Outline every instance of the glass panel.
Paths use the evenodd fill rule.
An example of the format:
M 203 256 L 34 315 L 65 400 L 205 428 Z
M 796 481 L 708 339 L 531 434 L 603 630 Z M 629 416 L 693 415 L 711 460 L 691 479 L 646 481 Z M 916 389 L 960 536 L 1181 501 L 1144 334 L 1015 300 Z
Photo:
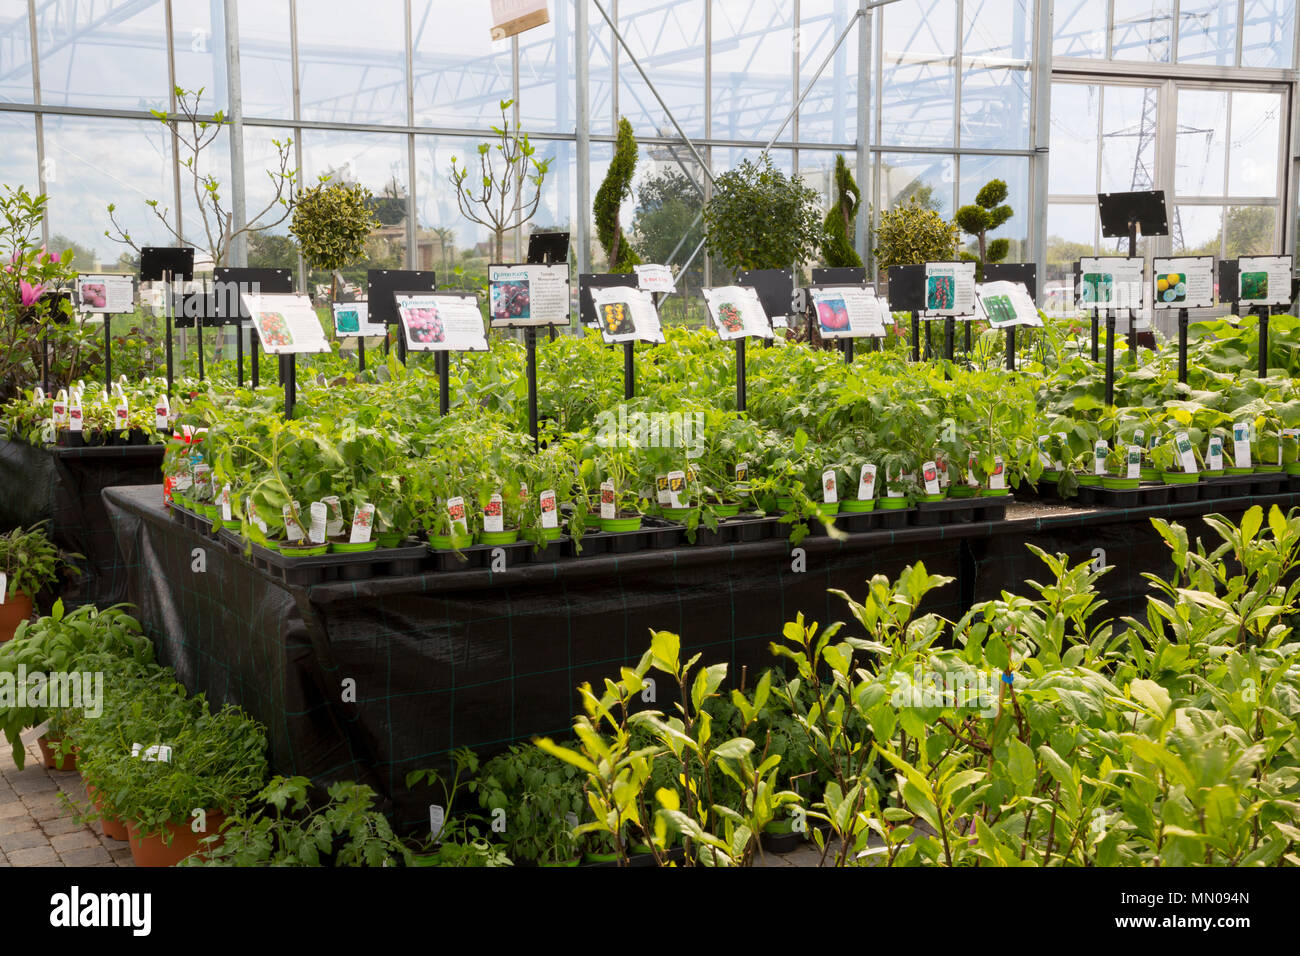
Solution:
M 837 192 L 835 183 L 836 151 L 803 149 L 799 154 L 800 173 L 806 185 L 818 191 L 822 210 L 829 210 L 836 200 Z M 869 203 L 870 192 L 869 183 L 859 176 L 856 164 L 856 153 L 846 152 L 844 156 L 850 173 L 858 185 L 863 203 Z M 822 265 L 823 261 L 819 250 L 810 265 Z M 856 247 L 854 241 L 855 225 L 850 224 L 849 231 L 850 242 Z
M 364 29 L 358 30 L 357 5 L 349 0 L 298 0 L 297 15 L 301 118 L 318 121 L 406 125 L 407 119 L 404 5 L 399 3 L 373 3 L 366 6 Z
M 26 0 L 0 0 L 0 101 L 29 103 L 33 101 L 33 91 L 28 6 Z
M 206 112 L 228 109 L 229 105 L 224 18 L 221 5 L 217 3 L 173 3 L 173 52 L 177 85 L 189 91 L 203 90 L 201 108 Z
M 698 324 L 706 254 L 703 249 L 691 259 L 705 235 L 703 223 L 695 221 L 704 206 L 698 185 L 702 185 L 701 169 L 689 157 L 667 147 L 646 150 L 655 162 L 640 164 L 634 187 L 634 199 L 624 204 L 624 226 L 634 238 L 634 246 L 644 261 L 680 267 L 690 260 L 690 268 L 678 275 L 677 292 L 661 300 L 660 313 L 664 321 L 673 324 Z
M 609 143 L 592 142 L 591 146 L 588 177 L 589 187 L 588 208 L 594 211 L 595 196 L 604 177 L 613 155 L 613 145 Z M 608 257 L 596 234 L 594 223 L 589 223 L 587 229 L 588 249 L 588 258 L 591 273 L 608 272 Z M 644 175 L 645 170 L 638 164 L 638 173 Z
M 1230 206 L 1226 211 L 1224 225 L 1224 255 L 1229 258 L 1242 256 L 1271 254 L 1277 251 L 1275 245 L 1275 235 L 1277 216 L 1277 206 Z
M 1290 69 L 1293 64 L 1295 21 L 1295 0 L 1245 0 L 1241 66 Z
M 956 91 L 954 62 L 956 41 L 956 4 L 936 4 L 923 9 L 919 6 L 898 4 L 881 9 L 882 26 L 881 143 L 887 145 L 951 146 L 954 142 L 954 102 Z
M 60 234 L 95 252 L 101 267 L 113 267 L 122 255 L 134 260 L 135 251 L 104 236 L 111 229 L 106 206 L 115 204 L 115 217 L 137 246 L 171 244 L 174 239 L 145 201 L 158 200 L 158 210 L 175 209 L 170 134 L 161 122 L 47 115 L 43 123 L 46 160 L 53 160 L 54 180 L 47 180 L 50 235 Z
M 1175 217 L 1171 227 L 1171 245 L 1175 255 L 1213 255 L 1217 257 L 1221 254 L 1221 240 L 1223 220 L 1223 208 L 1216 206 L 1178 205 L 1175 210 Z
M 573 59 L 573 4 L 561 2 L 551 5 L 551 22 L 519 35 L 519 61 L 521 124 L 527 130 L 557 131 L 573 134 L 576 128 L 575 109 L 575 69 Z M 603 18 L 593 8 L 589 14 L 604 24 Z
M 1228 94 L 1222 91 L 1181 88 L 1177 92 L 1178 122 L 1176 145 L 1176 193 L 1181 196 L 1219 196 L 1223 194 L 1224 182 Z
M 1049 175 L 1049 192 L 1053 194 L 1075 194 L 1096 195 L 1098 151 L 1097 136 L 1101 91 L 1099 86 L 1068 83 L 1054 83 L 1051 92 Z
M 592 8 L 588 18 L 589 28 L 588 55 L 588 92 L 589 96 L 588 113 L 591 133 L 596 135 L 613 133 L 614 127 L 615 89 L 614 85 L 613 58 L 617 43 L 609 26 L 603 18 Z
M 179 169 L 182 209 L 181 225 L 186 242 L 196 247 L 196 268 L 209 269 L 220 240 L 220 226 L 210 203 L 199 204 L 196 198 L 196 187 L 194 175 L 182 165 Z M 218 130 L 216 137 L 201 151 L 197 165 L 200 175 L 212 175 L 219 185 L 220 208 L 228 213 L 231 202 L 230 177 L 229 130 L 225 128 Z M 182 162 L 193 154 L 182 144 L 177 151 Z M 228 260 L 214 264 L 230 264 Z
M 512 97 L 511 42 L 507 40 L 493 42 L 490 38 L 491 21 L 490 5 L 475 3 L 450 4 L 433 0 L 416 0 L 412 4 L 413 57 L 415 82 L 414 101 L 417 125 L 477 128 L 499 122 L 498 102 Z
M 1056 0 L 1054 5 L 1053 26 L 1053 55 L 1062 57 L 1101 58 L 1106 57 L 1106 42 L 1107 0 Z
M 1237 0 L 1181 0 L 1178 45 L 1178 61 L 1231 66 L 1236 62 Z
M 794 40 L 793 5 L 781 0 L 753 0 L 746 4 L 713 4 L 712 88 L 713 136 L 719 138 L 749 140 L 764 144 L 775 137 L 782 141 L 793 140 L 792 124 L 779 128 L 794 105 Z M 620 20 L 623 16 L 624 4 L 620 3 Z
M 856 140 L 858 83 L 857 68 L 858 25 L 854 25 L 821 75 L 812 86 L 800 107 L 799 122 L 799 139 L 803 142 L 848 144 Z M 856 7 L 845 0 L 802 0 L 800 7 L 801 20 L 799 42 L 801 54 L 800 92 L 808 88 L 817 70 L 849 23 Z
M 487 266 L 491 257 L 490 234 L 486 228 L 471 221 L 459 212 L 455 194 L 446 183 L 453 155 L 460 161 L 475 152 L 478 141 L 449 136 L 420 135 L 416 137 L 418 244 L 417 265 L 436 271 L 439 286 L 471 288 L 487 281 Z M 459 276 L 454 273 L 457 268 L 463 270 Z
M 669 4 L 659 0 L 622 0 L 618 5 L 618 27 L 636 58 L 688 137 L 701 137 L 705 131 L 705 55 L 704 0 L 675 0 Z M 618 51 L 618 111 L 628 118 L 638 135 L 677 135 L 662 107 L 620 47 Z M 726 86 L 728 63 L 715 58 L 713 67 L 714 103 L 723 103 L 728 97 Z M 736 43 L 742 42 L 742 31 L 720 33 L 724 19 L 715 6 L 714 34 L 732 37 Z M 754 40 L 767 23 L 751 23 L 745 37 Z M 787 36 L 784 59 L 788 90 L 790 71 L 789 40 Z M 592 19 L 604 19 L 593 9 Z M 727 135 L 715 126 L 714 135 Z
M 1156 155 L 1154 126 L 1158 107 L 1158 88 L 1107 86 L 1104 91 L 1103 106 L 1101 192 L 1122 191 L 1153 188 Z M 1144 134 L 1144 117 L 1148 119 L 1147 130 Z
M 965 155 L 961 157 L 958 206 L 974 203 L 979 190 L 990 180 L 1000 179 L 1007 184 L 1008 194 L 1004 202 L 1012 208 L 1014 215 L 1001 227 L 988 234 L 988 238 L 1007 238 L 1011 240 L 1011 250 L 1004 261 L 1011 262 L 1026 261 L 1031 258 L 1027 244 L 1029 225 L 1032 215 L 1029 200 L 1029 157 L 1009 156 L 979 156 Z M 977 248 L 973 239 L 963 233 L 962 241 L 968 244 L 969 251 L 976 252 Z
M 963 7 L 963 58 L 994 57 L 1011 60 L 1028 67 L 1032 57 L 1033 35 L 1033 0 L 965 0 Z
M 1154 62 L 1170 62 L 1173 28 L 1173 0 L 1150 0 L 1139 4 L 1117 3 L 1114 7 L 1114 25 L 1112 39 L 1112 59 Z
M 1234 92 L 1232 103 L 1232 124 L 1229 167 L 1228 195 L 1274 197 L 1278 195 L 1277 169 L 1281 113 L 1284 101 L 1280 94 L 1263 92 Z
M 274 223 L 269 229 L 248 235 L 248 263 L 250 267 L 289 268 L 297 275 L 299 262 L 296 245 L 288 233 L 289 219 L 277 222 L 284 210 L 275 203 L 275 191 L 266 171 L 279 168 L 279 157 L 273 139 L 290 145 L 289 159 L 291 167 L 294 161 L 293 130 L 247 125 L 244 129 L 244 153 L 247 215 L 251 221 L 256 217 L 261 224 Z M 314 179 L 303 183 L 309 186 L 314 184 Z
M 239 0 L 238 13 L 239 22 L 241 93 L 244 115 L 248 117 L 275 118 L 293 118 L 293 83 L 290 39 L 290 18 L 288 0 Z
M 1030 116 L 1030 72 L 1026 69 L 966 70 L 962 80 L 961 121 L 961 145 L 968 147 L 997 148 L 1027 148 L 1029 144 Z
M 164 109 L 169 103 L 169 88 L 164 5 L 161 0 L 111 0 L 105 3 L 43 4 L 37 6 L 36 21 L 43 104 L 124 109 Z
M 1048 208 L 1046 250 L 1046 281 L 1043 287 L 1045 309 L 1060 307 L 1072 299 L 1073 265 L 1080 257 L 1096 255 L 1097 208 L 1095 204 L 1050 204 Z
M 914 154 L 882 154 L 880 170 L 883 205 L 889 210 L 914 198 L 923 205 L 947 217 L 954 213 L 955 171 L 956 163 L 952 156 Z
M 33 116 L 20 113 L 0 112 L 0 142 L 4 142 L 4 148 L 0 150 L 0 183 L 15 187 L 22 185 L 33 195 L 39 193 L 35 125 Z M 53 168 L 47 163 L 47 174 L 54 173 L 57 180 L 57 164 Z

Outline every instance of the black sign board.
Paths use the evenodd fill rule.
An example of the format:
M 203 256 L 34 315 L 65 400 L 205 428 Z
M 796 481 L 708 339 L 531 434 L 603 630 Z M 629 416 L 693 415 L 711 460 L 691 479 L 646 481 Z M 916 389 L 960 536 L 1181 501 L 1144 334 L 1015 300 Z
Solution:
M 892 311 L 909 312 L 917 313 L 924 310 L 926 303 L 926 268 L 924 264 L 892 266 L 888 268 L 888 302 Z
M 294 277 L 291 269 L 217 267 L 214 272 L 212 307 L 205 316 L 204 325 L 236 325 L 251 319 L 246 310 L 240 296 L 240 292 L 259 293 L 292 293 L 294 289 Z
M 736 285 L 754 288 L 758 294 L 760 302 L 769 319 L 791 315 L 794 307 L 794 291 L 793 274 L 791 270 L 766 269 L 743 271 L 738 275 Z
M 529 236 L 529 241 L 526 264 L 556 264 L 567 261 L 570 242 L 570 232 L 553 232 L 551 233 L 534 233 Z
M 998 281 L 1006 281 L 1023 283 L 1032 299 L 1037 300 L 1037 288 L 1036 263 L 989 263 L 984 265 L 983 272 L 983 282 L 988 283 Z
M 1135 225 L 1143 237 L 1168 235 L 1168 221 L 1163 190 L 1104 193 L 1098 195 L 1100 218 L 1103 237 L 1128 237 Z
M 811 273 L 813 287 L 820 287 L 828 285 L 865 285 L 867 281 L 867 271 L 865 267 L 831 267 L 827 268 L 812 268 Z
M 389 270 L 372 270 L 367 273 L 368 318 L 370 322 L 376 324 L 399 325 L 399 319 L 393 294 L 400 292 L 411 294 L 435 291 L 435 273 L 431 271 Z
M 140 281 L 162 281 L 165 274 L 169 274 L 172 280 L 191 280 L 193 276 L 195 250 L 191 247 L 143 247 L 141 251 Z
M 579 274 L 579 315 L 580 323 L 593 326 L 598 324 L 591 289 L 596 288 L 623 287 L 638 288 L 638 276 L 634 273 L 618 273 L 616 274 Z

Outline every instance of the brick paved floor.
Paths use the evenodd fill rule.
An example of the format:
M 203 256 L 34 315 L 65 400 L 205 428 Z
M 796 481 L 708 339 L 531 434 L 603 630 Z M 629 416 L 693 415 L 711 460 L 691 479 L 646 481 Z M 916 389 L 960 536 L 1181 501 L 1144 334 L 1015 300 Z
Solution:
M 86 793 L 79 774 L 74 771 L 47 770 L 42 763 L 38 746 L 24 734 L 27 754 L 25 769 L 18 771 L 7 742 L 0 740 L 0 866 L 133 866 L 128 844 L 105 836 L 98 822 L 90 826 L 79 825 L 73 819 L 73 814 L 61 798 L 63 793 L 79 805 L 86 803 Z

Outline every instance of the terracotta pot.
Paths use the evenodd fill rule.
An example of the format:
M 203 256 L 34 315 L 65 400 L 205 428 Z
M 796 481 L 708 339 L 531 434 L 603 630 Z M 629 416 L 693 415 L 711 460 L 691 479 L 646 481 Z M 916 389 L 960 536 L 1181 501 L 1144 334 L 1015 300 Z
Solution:
M 179 824 L 166 824 L 171 836 L 170 844 L 165 843 L 163 835 L 142 836 L 133 823 L 126 824 L 133 861 L 137 867 L 160 867 L 173 866 L 200 849 L 200 840 L 218 832 L 225 818 L 219 811 L 212 811 L 206 815 L 207 832 L 196 833 L 191 830 L 191 821 L 187 820 Z
M 87 784 L 86 787 L 88 799 L 92 802 L 100 816 L 100 822 L 106 836 L 113 840 L 124 841 L 128 840 L 128 832 L 126 826 L 117 819 L 107 816 L 100 801 L 97 796 L 96 789 L 93 785 Z
M 77 771 L 76 760 L 77 754 L 75 748 L 66 755 L 59 758 L 58 750 L 63 738 L 59 736 L 44 734 L 38 738 L 37 742 L 43 758 L 43 763 L 46 768 L 67 771 Z
M 33 612 L 33 603 L 30 597 L 20 592 L 7 598 L 0 606 L 0 644 L 12 639 L 19 625 L 30 618 Z

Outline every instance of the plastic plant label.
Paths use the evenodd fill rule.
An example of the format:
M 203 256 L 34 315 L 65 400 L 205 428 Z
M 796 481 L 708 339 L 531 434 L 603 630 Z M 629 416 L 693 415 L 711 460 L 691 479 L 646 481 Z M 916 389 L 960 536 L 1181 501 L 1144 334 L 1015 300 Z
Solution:
M 53 444 L 56 440 L 57 427 L 55 418 L 52 418 L 43 425 L 41 432 L 41 440 L 43 444 Z
M 328 510 L 328 516 L 326 528 L 326 535 L 332 538 L 342 535 L 344 526 L 344 518 L 340 500 L 337 496 L 331 495 L 322 499 Z
M 447 500 L 447 508 L 452 528 L 453 534 L 464 535 L 468 533 L 468 526 L 464 498 L 460 496 L 455 496 Z
M 1132 444 L 1139 446 L 1141 448 L 1147 447 L 1144 440 L 1145 436 L 1144 429 L 1136 429 L 1133 436 Z
M 1109 446 L 1107 440 L 1101 439 L 1096 442 L 1094 446 L 1094 475 L 1101 476 L 1106 474 L 1106 459 L 1109 452 Z
M 69 408 L 69 427 L 70 431 L 79 433 L 83 431 L 84 420 L 82 407 L 79 398 L 73 400 Z
M 121 396 L 115 408 L 115 418 L 117 425 L 120 430 L 125 431 L 129 428 L 129 407 L 125 396 Z
M 309 538 L 310 543 L 318 545 L 325 543 L 326 539 L 328 516 L 328 506 L 322 501 L 318 501 L 311 504 L 309 510 L 310 517 Z
M 829 504 L 838 502 L 837 485 L 837 478 L 834 470 L 827 470 L 822 474 L 821 481 L 823 493 L 823 502 Z
M 528 487 L 526 483 L 520 482 L 519 500 L 522 502 L 527 500 L 529 493 Z
M 545 529 L 559 528 L 556 490 L 549 489 L 542 492 L 539 497 L 539 504 L 541 519 L 541 527 Z
M 260 531 L 265 536 L 268 532 L 268 528 L 266 522 L 257 512 L 253 506 L 251 498 L 245 496 L 244 501 L 244 511 L 245 515 L 249 516 L 252 522 Z
M 1235 468 L 1251 468 L 1250 429 L 1250 422 L 1240 422 L 1233 425 L 1233 433 L 1234 449 L 1233 456 Z
M 154 762 L 171 763 L 173 749 L 168 745 L 157 744 L 146 747 L 139 743 L 132 743 L 131 757 L 147 762 Z
M 1175 433 L 1175 447 L 1180 457 L 1185 473 L 1195 473 L 1197 468 L 1190 438 L 1185 431 Z
M 675 470 L 669 472 L 667 476 L 669 496 L 669 507 L 676 508 L 688 507 L 683 503 L 682 496 L 686 489 L 687 475 L 685 471 Z
M 933 461 L 927 461 L 922 464 L 922 475 L 924 483 L 925 491 L 927 495 L 936 495 L 940 493 L 937 464 Z
M 735 467 L 735 484 L 737 492 L 748 492 L 750 487 L 748 480 L 748 470 L 749 466 L 747 462 L 739 462 Z
M 1064 432 L 1058 432 L 1057 435 L 1060 441 L 1060 447 L 1064 448 L 1068 447 L 1068 435 Z M 1065 466 L 1063 461 L 1058 457 L 1054 462 L 1054 466 L 1056 470 L 1064 470 Z
M 657 500 L 660 506 L 670 506 L 672 499 L 669 487 L 669 479 L 667 475 L 658 475 L 656 478 L 656 484 Z
M 223 486 L 220 497 L 220 503 L 222 520 L 228 522 L 233 520 L 231 496 L 231 487 L 228 483 Z
M 430 824 L 432 841 L 436 843 L 438 842 L 444 826 L 445 820 L 445 811 L 443 807 L 439 805 L 430 805 Z
M 1219 436 L 1212 436 L 1210 439 L 1206 459 L 1207 469 L 1214 471 L 1218 471 L 1224 469 L 1223 460 L 1222 441 Z
M 607 480 L 600 485 L 601 498 L 600 513 L 602 520 L 611 520 L 615 518 L 617 513 L 615 489 L 612 481 Z
M 7 574 L 4 572 L 0 572 L 0 605 L 2 605 L 6 602 L 8 585 L 7 580 Z
M 33 404 L 39 404 L 44 402 L 46 398 L 44 390 L 41 386 L 36 386 L 33 392 Z
M 1126 476 L 1129 479 L 1135 479 L 1140 477 L 1142 454 L 1142 448 L 1138 445 L 1134 444 L 1127 447 L 1126 463 L 1127 467 Z
M 1049 436 L 1043 435 L 1038 437 L 1037 443 L 1039 459 L 1041 464 L 1044 469 L 1051 469 L 1053 466 L 1053 462 L 1048 450 Z
M 871 500 L 874 496 L 874 486 L 876 478 L 876 465 L 869 463 L 862 465 L 860 473 L 860 477 L 857 496 L 859 500 Z
M 905 480 L 905 476 L 900 475 L 896 483 L 891 473 L 887 472 L 886 481 L 886 493 L 887 497 L 894 498 L 904 497 L 904 493 L 901 487 Z
M 968 487 L 978 488 L 979 484 L 975 474 L 976 470 L 976 462 L 973 453 L 968 459 L 968 463 L 966 475 Z
M 211 482 L 211 468 L 208 464 L 200 462 L 194 465 L 193 470 L 195 495 L 201 501 L 209 501 L 213 496 L 213 490 Z
M 369 543 L 373 527 L 375 508 L 373 503 L 366 503 L 356 509 L 351 525 L 349 542 L 355 544 Z
M 282 512 L 283 522 L 285 527 L 286 537 L 289 542 L 295 542 L 304 539 L 304 533 L 300 523 L 293 513 L 293 507 L 288 504 L 282 505 Z
M 161 432 L 166 432 L 170 425 L 170 411 L 169 400 L 165 394 L 159 397 L 155 402 L 155 429 Z
M 995 490 L 1006 489 L 1006 479 L 1004 462 L 1001 456 L 995 457 L 995 468 L 989 479 L 989 488 Z
M 941 489 L 946 488 L 950 485 L 950 471 L 947 458 L 941 456 L 936 461 L 939 484 Z
M 497 493 L 491 495 L 483 513 L 483 524 L 485 533 L 499 533 L 504 530 L 503 501 L 501 494 Z
M 64 424 L 67 414 L 67 402 L 68 402 L 66 390 L 60 390 L 54 401 L 53 410 L 53 415 L 56 426 Z
M 688 462 L 685 471 L 685 477 L 686 481 L 692 484 L 698 481 L 698 473 L 694 466 Z

